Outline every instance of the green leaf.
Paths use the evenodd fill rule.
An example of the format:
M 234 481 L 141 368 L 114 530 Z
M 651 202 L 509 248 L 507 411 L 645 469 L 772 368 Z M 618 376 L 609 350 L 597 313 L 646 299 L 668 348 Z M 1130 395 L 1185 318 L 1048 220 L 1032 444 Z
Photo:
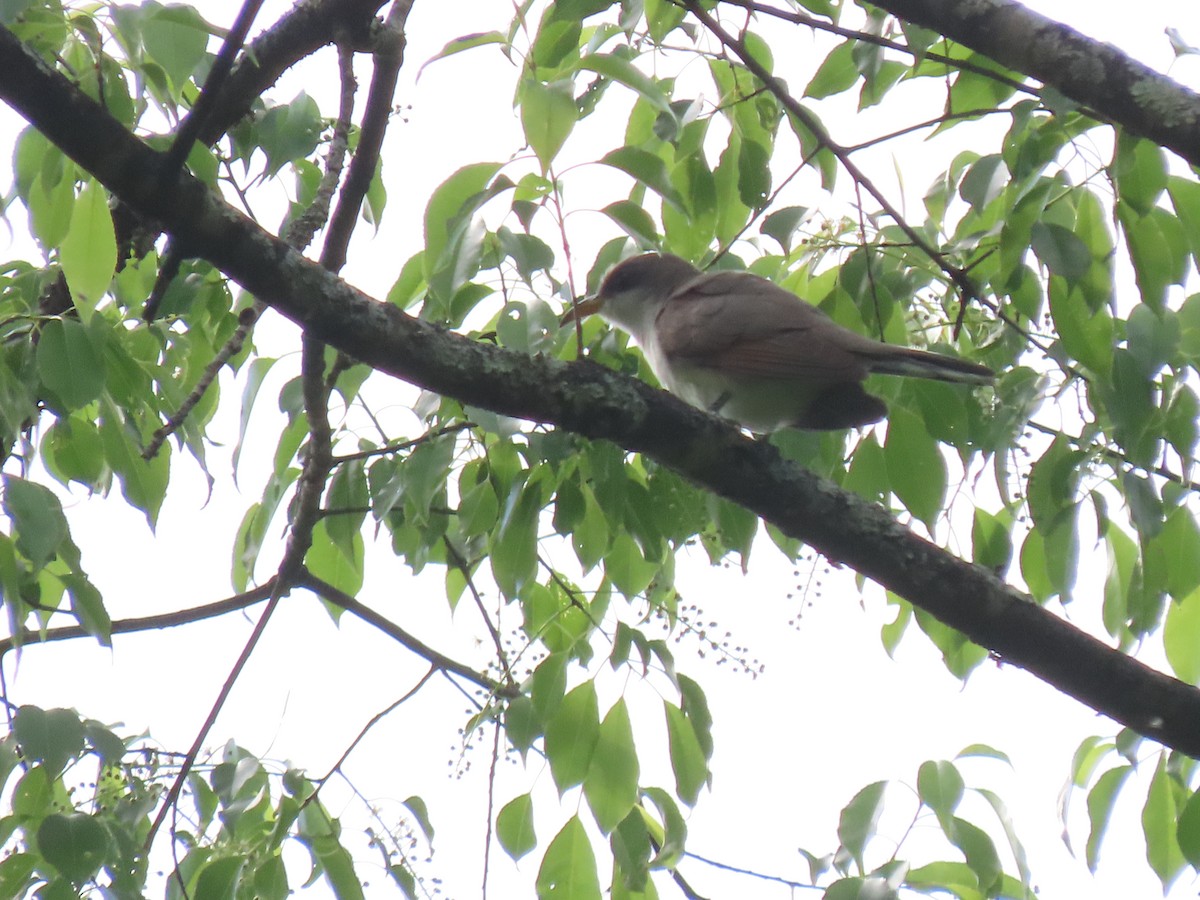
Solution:
M 64 173 L 38 172 L 30 186 L 27 200 L 33 233 L 44 247 L 61 247 L 62 241 L 69 230 L 76 203 L 74 173 L 73 168 L 69 177 Z
M 496 824 L 497 837 L 502 847 L 514 861 L 519 860 L 533 849 L 537 843 L 533 817 L 533 808 L 531 795 L 527 793 L 515 798 L 505 805 L 498 814 Z
M 105 828 L 95 819 L 83 813 L 64 814 L 54 813 L 45 818 L 37 829 L 36 839 L 38 848 L 44 859 L 66 878 L 78 885 L 89 879 L 97 872 L 104 861 L 109 849 L 109 838 Z
M 356 531 L 348 537 L 350 544 L 344 548 L 330 536 L 327 519 L 321 519 L 313 529 L 312 542 L 305 556 L 305 565 L 315 575 L 351 596 L 355 596 L 362 587 L 364 574 L 364 546 L 361 533 Z M 331 609 L 335 617 L 340 614 Z
M 666 714 L 671 764 L 675 777 L 677 794 L 687 805 L 694 805 L 702 788 L 708 781 L 708 769 L 706 756 L 692 724 L 680 708 L 664 700 L 664 709 Z
M 869 785 L 860 790 L 850 802 L 841 812 L 837 831 L 840 842 L 856 863 L 860 870 L 864 870 L 863 857 L 866 846 L 875 833 L 876 827 L 883 808 L 883 797 L 887 782 L 880 781 Z
M 571 657 L 564 652 L 550 654 L 535 668 L 531 681 L 531 697 L 536 715 L 541 722 L 547 722 L 558 709 L 564 697 L 566 686 L 566 669 Z
M 1200 793 L 1192 793 L 1178 819 L 1177 837 L 1179 845 L 1184 857 L 1193 868 L 1200 868 Z
M 687 11 L 669 0 L 645 0 L 644 6 L 649 32 L 655 43 L 662 43 L 670 32 L 681 24 L 686 15 Z
M 683 856 L 687 832 L 686 822 L 678 806 L 667 792 L 660 788 L 649 787 L 644 789 L 643 794 L 659 812 L 662 819 L 661 825 L 650 816 L 643 806 L 638 808 L 643 811 L 643 820 L 659 844 L 659 851 L 650 863 L 651 868 L 673 868 Z
M 450 250 L 455 228 L 464 211 L 474 209 L 476 200 L 485 190 L 501 167 L 501 163 L 477 163 L 460 168 L 435 189 L 427 203 L 424 221 L 425 250 L 422 259 L 425 280 L 432 288 L 436 281 L 440 284 L 445 280 L 436 277 L 449 267 L 452 275 L 457 265 Z M 447 301 L 452 293 L 454 280 L 450 279 L 441 290 Z
M 587 773 L 583 783 L 583 790 L 596 821 L 603 833 L 608 834 L 624 819 L 633 808 L 638 796 L 639 763 L 634 743 L 631 723 L 624 699 L 620 699 L 613 706 L 600 724 Z
M 1112 318 L 1107 309 L 1101 308 L 1094 312 L 1090 311 L 1085 299 L 1079 291 L 1065 289 L 1065 282 L 1051 280 L 1049 296 L 1051 314 L 1063 346 L 1068 355 L 1095 372 L 1104 375 L 1111 371 L 1113 363 L 1114 330 Z
M 1189 510 L 1181 507 L 1173 511 L 1168 517 L 1161 531 L 1153 540 L 1151 550 L 1146 556 L 1161 557 L 1161 564 L 1166 573 L 1166 589 L 1178 601 L 1187 597 L 1200 587 L 1200 527 Z
M 939 861 L 909 870 L 904 885 L 916 889 L 923 889 L 928 893 L 934 894 L 948 892 L 957 897 L 974 899 L 984 897 L 979 889 L 978 878 L 971 868 L 963 863 L 948 861 Z
M 37 368 L 41 380 L 69 410 L 79 409 L 99 397 L 104 388 L 106 369 L 102 356 L 97 353 L 87 329 L 78 321 L 71 319 L 53 319 L 45 323 L 37 349 Z
M 419 826 L 427 841 L 432 843 L 435 834 L 426 803 L 420 796 L 412 795 L 403 801 L 403 806 L 407 808 Z
M 521 120 L 526 138 L 539 160 L 544 174 L 570 134 L 579 116 L 573 93 L 573 83 L 569 80 L 560 80 L 545 84 L 533 77 L 527 77 L 522 80 L 518 94 L 521 110 Z
M 490 544 L 489 561 L 498 586 L 507 597 L 515 598 L 527 582 L 535 576 L 537 563 L 537 527 L 542 505 L 541 480 L 531 479 L 524 485 L 514 484 L 501 515 L 500 524 Z
M 18 709 L 13 722 L 13 732 L 25 758 L 43 763 L 45 773 L 54 778 L 61 774 L 69 762 L 76 758 L 84 750 L 84 726 L 78 714 L 69 709 L 57 709 L 43 710 L 34 706 L 26 705 Z
M 658 572 L 659 566 L 645 559 L 640 548 L 628 532 L 621 531 L 614 538 L 612 544 L 605 557 L 605 571 L 619 591 L 628 598 L 633 598 L 644 592 Z
M 590 70 L 632 89 L 657 110 L 673 119 L 677 118 L 668 95 L 658 83 L 635 66 L 626 58 L 613 54 L 591 54 L 582 58 L 578 67 L 585 70 Z
M 1042 572 L 1049 590 L 1047 595 L 1033 594 L 1043 601 L 1050 596 L 1058 595 L 1063 603 L 1069 603 L 1075 585 L 1079 550 L 1076 520 L 1077 507 L 1074 507 L 1068 519 L 1057 524 L 1048 532 L 1038 528 L 1031 531 L 1022 550 L 1022 574 L 1029 578 L 1031 574 L 1026 572 L 1026 550 L 1031 553 L 1031 563 L 1040 552 Z M 1030 582 L 1031 592 L 1034 586 Z
M 1092 255 L 1085 243 L 1072 230 L 1057 224 L 1038 221 L 1033 224 L 1031 246 L 1037 256 L 1053 275 L 1061 276 L 1069 282 L 1076 282 L 1086 274 L 1092 264 Z
M 1004 831 L 1019 872 L 1022 884 L 1026 889 L 1025 896 L 1031 896 L 1031 874 L 1025 849 L 1017 835 L 1015 827 L 1007 808 L 999 796 L 992 792 L 984 789 L 976 789 L 977 793 L 985 799 L 993 809 Z
M 739 199 L 746 206 L 755 210 L 764 208 L 770 196 L 772 185 L 772 178 L 770 170 L 770 152 L 762 143 L 751 139 L 743 139 L 739 153 L 737 166 L 738 178 L 737 182 Z
M 1123 202 L 1118 207 L 1118 216 L 1126 236 L 1135 276 L 1143 301 L 1159 310 L 1165 305 L 1167 286 L 1185 283 L 1188 274 L 1189 248 L 1180 220 L 1163 209 L 1155 208 L 1140 216 L 1132 212 Z
M 641 206 L 628 200 L 621 200 L 608 205 L 601 210 L 629 235 L 641 249 L 651 249 L 657 246 L 659 239 L 657 229 L 652 218 Z
M 1176 837 L 1177 823 L 1179 813 L 1177 794 L 1181 788 L 1167 769 L 1168 753 L 1161 752 L 1142 813 L 1142 822 L 1146 845 L 1147 860 L 1166 891 L 1185 865 L 1185 860 Z
M 653 884 L 649 879 L 649 861 L 653 850 L 643 808 L 638 806 L 619 824 L 610 837 L 609 845 L 613 855 L 614 871 L 612 890 L 613 900 L 640 900 L 644 897 L 655 897 Z
M 291 893 L 285 864 L 281 856 L 272 856 L 259 866 L 253 874 L 253 887 L 255 900 L 285 900 Z
M 10 475 L 3 475 L 4 490 L 3 507 L 6 514 L 13 521 L 17 546 L 36 569 L 40 569 L 56 556 L 63 541 L 68 539 L 69 533 L 67 522 L 59 499 L 44 486 Z
M 111 637 L 112 623 L 99 591 L 82 573 L 73 572 L 60 576 L 60 579 L 69 592 L 72 612 L 87 633 L 94 636 L 105 646 L 111 646 Z
M 115 272 L 117 248 L 113 223 L 105 192 L 94 179 L 89 179 L 76 199 L 71 214 L 70 225 L 60 247 L 60 261 L 77 310 L 82 321 L 86 324 L 97 304 L 107 290 Z
M 1121 766 L 1105 771 L 1088 794 L 1087 804 L 1090 828 L 1085 857 L 1090 870 L 1095 873 L 1099 860 L 1099 849 L 1110 822 L 1112 810 L 1119 790 L 1133 770 L 1132 766 Z
M 808 207 L 790 206 L 773 211 L 764 218 L 760 227 L 760 232 L 773 238 L 778 242 L 785 253 L 790 252 L 796 232 L 799 228 L 810 216 L 811 211 Z
M 993 515 L 978 507 L 974 514 L 972 533 L 972 558 L 975 563 L 998 573 L 1004 573 L 1011 562 L 1013 551 L 1011 532 L 1011 517 L 1005 514 Z
M 1126 323 L 1126 332 L 1129 352 L 1141 366 L 1143 372 L 1148 378 L 1156 376 L 1162 368 L 1175 360 L 1181 337 L 1180 321 L 1174 311 L 1167 309 L 1156 309 L 1145 304 L 1140 304 L 1131 311 Z
M 246 865 L 246 857 L 239 855 L 232 855 L 213 859 L 201 869 L 195 887 L 197 896 L 201 896 L 215 900 L 232 900 L 236 897 Z
M 347 559 L 355 559 L 357 544 L 361 542 L 361 529 L 365 519 L 369 500 L 366 475 L 362 458 L 345 462 L 337 467 L 330 481 L 326 501 L 327 514 L 323 519 L 327 534 Z
M 1079 475 L 1078 466 L 1083 457 L 1081 452 L 1072 448 L 1068 440 L 1060 435 L 1055 437 L 1045 452 L 1034 464 L 1030 472 L 1028 484 L 1028 501 L 1030 514 L 1036 527 L 1047 532 L 1068 518 L 1077 506 L 1076 493 Z
M 918 794 L 922 802 L 935 812 L 944 830 L 953 819 L 953 814 L 962 798 L 964 787 L 964 782 L 956 767 L 951 762 L 942 760 L 923 762 L 918 771 Z
M 1200 255 L 1200 183 L 1190 178 L 1173 175 L 1168 178 L 1168 189 L 1172 204 L 1187 236 L 1189 246 L 1194 257 Z
M 715 178 L 701 152 L 695 152 L 688 155 L 673 167 L 670 173 L 671 183 L 686 205 L 686 210 L 678 209 L 669 202 L 662 205 L 662 218 L 668 246 L 674 249 L 677 254 L 690 259 L 700 258 L 708 251 L 714 236 L 719 212 L 718 208 Z
M 609 540 L 609 530 L 607 520 L 590 487 L 585 485 L 581 491 L 583 514 L 574 524 L 571 534 L 571 545 L 586 575 L 604 556 L 608 548 Z M 631 580 L 634 573 L 630 573 Z
M 598 161 L 604 164 L 619 169 L 656 192 L 666 201 L 680 211 L 686 210 L 685 201 L 673 185 L 665 162 L 660 156 L 640 148 L 625 146 L 612 150 Z
M 912 514 L 932 529 L 942 510 L 947 482 L 946 465 L 936 441 L 930 437 L 920 419 L 915 415 L 903 409 L 893 409 L 890 416 L 884 450 L 891 489 Z
M 564 696 L 557 709 L 546 723 L 544 743 L 553 778 L 560 795 L 571 787 L 582 783 L 587 775 L 598 740 L 600 730 L 597 699 L 594 684 L 589 680 L 579 685 Z
M 947 832 L 948 839 L 964 853 L 967 864 L 976 875 L 979 886 L 986 896 L 993 896 L 1002 875 L 1002 866 L 993 841 L 984 831 L 966 820 L 956 817 L 952 821 L 952 826 Z
M 31 887 L 34 872 L 41 859 L 35 854 L 29 853 L 14 852 L 0 863 L 0 896 L 16 898 L 28 896 L 27 891 Z
M 578 19 L 562 18 L 556 15 L 556 10 L 552 7 L 547 9 L 540 24 L 531 49 L 534 65 L 540 69 L 554 69 L 561 65 L 567 56 L 579 48 L 582 31 L 581 23 Z
M 1163 629 L 1163 643 L 1167 659 L 1176 677 L 1185 682 L 1194 685 L 1200 684 L 1200 641 L 1195 640 L 1200 631 L 1200 589 L 1185 597 L 1178 599 L 1168 606 Z
M 805 89 L 804 96 L 819 99 L 848 90 L 860 77 L 859 67 L 853 57 L 854 42 L 846 41 L 835 47 L 821 64 Z
M 1115 164 L 1113 168 L 1119 198 L 1133 207 L 1138 213 L 1145 215 L 1155 208 L 1159 197 L 1167 186 L 1166 154 L 1158 145 L 1135 136 L 1124 130 L 1118 130 Z
M 711 759 L 714 748 L 712 733 L 713 720 L 708 704 L 707 698 L 699 684 L 685 675 L 677 674 L 675 678 L 679 688 L 682 701 L 681 708 L 691 724 L 706 760 Z
M 340 841 L 341 826 L 339 820 L 331 818 L 320 803 L 307 803 L 300 812 L 298 834 L 299 838 L 308 848 L 314 863 L 314 879 L 317 874 L 322 874 L 338 900 L 361 900 L 364 896 L 362 883 L 355 870 L 353 858 Z
M 509 42 L 505 35 L 498 31 L 485 32 L 466 34 L 448 41 L 441 50 L 424 62 L 418 71 L 417 78 L 418 83 L 425 69 L 434 62 L 480 46 L 498 44 L 508 48 Z
M 571 818 L 555 837 L 547 849 L 537 875 L 536 888 L 539 900 L 601 900 L 601 893 L 596 866 L 596 862 L 590 840 L 577 814 Z
M 101 436 L 107 461 L 117 474 L 121 484 L 123 495 L 128 502 L 145 513 L 149 525 L 153 530 L 159 510 L 164 499 L 170 471 L 170 444 L 164 444 L 157 455 L 148 461 L 143 459 L 139 449 L 133 445 L 131 435 L 125 430 L 120 413 L 106 398 L 102 403 Z
M 1121 476 L 1121 484 L 1130 513 L 1131 518 L 1139 534 L 1148 539 L 1156 536 L 1161 532 L 1164 520 L 1163 503 L 1152 480 L 1130 469 Z
M 179 96 L 185 83 L 205 56 L 209 34 L 209 27 L 193 7 L 181 5 L 160 6 L 156 3 L 147 6 L 154 11 L 142 20 L 141 39 L 148 55 L 163 68 L 173 83 L 175 95 Z
M 957 677 L 965 680 L 972 670 L 987 658 L 987 653 L 983 648 L 967 639 L 961 632 L 940 622 L 929 614 L 918 608 L 913 608 L 913 614 L 920 628 L 933 642 L 942 653 L 944 663 L 949 671 Z

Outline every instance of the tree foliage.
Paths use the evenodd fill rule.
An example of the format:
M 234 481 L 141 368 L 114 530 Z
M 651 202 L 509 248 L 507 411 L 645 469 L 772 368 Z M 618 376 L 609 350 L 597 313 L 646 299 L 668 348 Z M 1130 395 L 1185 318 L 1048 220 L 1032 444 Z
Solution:
M 474 160 L 434 187 L 413 171 L 392 175 L 386 143 L 412 2 L 308 0 L 250 39 L 258 4 L 247 1 L 229 27 L 188 6 L 0 2 L 0 97 L 28 122 L 16 140 L 5 217 L 30 250 L 0 267 L 0 444 L 5 452 L 0 583 L 9 629 L 3 652 L 38 653 L 42 643 L 178 626 L 253 607 L 258 623 L 189 749 L 176 754 L 73 709 L 42 709 L 8 696 L 9 735 L 0 741 L 4 896 L 145 895 L 162 845 L 173 846 L 165 892 L 172 897 L 280 897 L 320 878 L 338 897 L 363 896 L 361 861 L 321 798 L 326 780 L 264 759 L 212 732 L 216 716 L 285 594 L 303 591 L 379 630 L 430 669 L 395 705 L 426 691 L 435 672 L 475 693 L 465 733 L 548 773 L 562 804 L 541 790 L 496 799 L 488 832 L 514 861 L 532 853 L 538 897 L 699 895 L 686 824 L 712 784 L 713 723 L 701 675 L 672 651 L 672 635 L 701 628 L 681 602 L 674 576 L 695 546 L 714 564 L 812 548 L 886 588 L 897 615 L 883 642 L 932 641 L 952 675 L 964 679 L 990 655 L 1022 667 L 1114 720 L 1121 731 L 1083 741 L 1069 768 L 1072 791 L 1087 792 L 1086 862 L 1094 868 L 1120 791 L 1137 767 L 1150 774 L 1142 816 L 1149 866 L 1166 887 L 1200 860 L 1200 691 L 1200 530 L 1191 472 L 1199 419 L 1200 297 L 1185 295 L 1200 257 L 1200 97 L 1111 50 L 1005 2 L 1002 40 L 979 4 L 604 0 L 523 1 L 505 28 L 464 32 L 419 66 L 449 66 L 503 53 L 523 140 L 503 160 Z M 891 379 L 876 386 L 891 408 L 888 423 L 847 434 L 783 433 L 759 442 L 656 391 L 638 353 L 599 321 L 560 329 L 561 313 L 633 249 L 665 249 L 708 267 L 754 270 L 860 332 L 975 359 L 1000 372 L 993 389 Z M 955 760 L 929 760 L 915 773 L 916 812 L 944 837 L 942 854 L 877 842 L 881 814 L 901 801 L 884 781 L 864 786 L 842 809 L 832 852 L 807 853 L 809 879 L 831 898 L 896 896 L 1033 897 L 1035 877 L 1002 798 L 965 782 L 963 767 L 1005 754 L 976 744 Z M 232 540 L 231 599 L 144 619 L 119 619 L 90 576 L 63 499 L 117 491 L 153 528 L 169 490 L 198 477 L 220 492 L 228 476 L 209 465 L 213 422 L 237 419 L 234 472 L 256 465 L 266 480 Z M 369 568 L 390 552 L 416 573 L 439 570 L 449 608 L 470 607 L 490 638 L 469 660 L 420 641 L 420 612 L 388 607 L 363 589 Z M 386 214 L 419 223 L 420 241 L 396 251 L 387 297 L 372 298 L 338 279 L 353 242 Z M 412 795 L 401 828 L 374 836 L 388 877 L 405 896 L 428 895 L 415 848 L 434 841 L 433 815 Z M 946 166 L 907 206 L 876 172 L 881 151 L 921 153 L 943 153 Z M 340 87 L 336 110 L 307 92 L 283 102 L 269 88 L 297 65 Z M 274 451 L 248 460 L 246 437 L 282 371 Z M 275 312 L 297 325 L 298 364 L 255 347 Z M 800 36 L 818 35 L 825 57 L 800 82 L 782 57 Z M 1120 74 L 1099 84 L 1070 63 L 1084 50 Z M 424 185 L 423 209 L 394 200 L 393 177 Z M 1081 562 L 1108 568 L 1100 595 L 1078 589 Z M 1162 641 L 1169 674 L 1133 658 L 1149 640 Z M 1101 623 L 1094 637 L 1059 614 L 1071 602 Z M 418 387 L 396 411 L 394 375 Z M 369 63 L 370 89 L 359 97 L 354 62 Z M 279 229 L 250 212 L 279 207 Z M 282 855 L 307 850 L 309 875 Z

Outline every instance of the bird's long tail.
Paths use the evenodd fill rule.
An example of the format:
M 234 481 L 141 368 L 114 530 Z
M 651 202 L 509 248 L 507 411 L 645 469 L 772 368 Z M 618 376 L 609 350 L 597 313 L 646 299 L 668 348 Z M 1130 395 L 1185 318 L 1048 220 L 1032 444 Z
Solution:
M 871 355 L 868 369 L 874 373 L 887 374 L 975 384 L 992 384 L 995 373 L 985 366 L 937 353 L 892 345 L 881 344 L 878 352 Z

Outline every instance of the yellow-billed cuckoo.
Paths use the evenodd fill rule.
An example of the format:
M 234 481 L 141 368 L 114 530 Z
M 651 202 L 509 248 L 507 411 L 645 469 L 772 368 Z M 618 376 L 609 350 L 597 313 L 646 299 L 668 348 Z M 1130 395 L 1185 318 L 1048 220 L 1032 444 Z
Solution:
M 828 430 L 867 425 L 887 415 L 885 402 L 863 390 L 862 382 L 871 372 L 977 384 L 991 384 L 994 373 L 984 366 L 935 353 L 881 343 L 840 326 L 820 310 L 765 279 L 747 272 L 722 271 L 705 274 L 678 256 L 649 253 L 622 261 L 609 272 L 596 295 L 578 303 L 563 321 L 596 312 L 634 337 L 663 386 L 686 402 L 729 419 L 756 433 L 769 433 L 785 427 Z

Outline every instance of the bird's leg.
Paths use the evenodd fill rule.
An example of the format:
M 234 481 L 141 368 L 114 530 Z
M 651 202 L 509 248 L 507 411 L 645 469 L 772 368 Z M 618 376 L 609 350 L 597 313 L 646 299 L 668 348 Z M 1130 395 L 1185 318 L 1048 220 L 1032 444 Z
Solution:
M 708 411 L 713 414 L 720 416 L 723 408 L 729 401 L 732 397 L 732 391 L 725 391 L 708 407 Z

